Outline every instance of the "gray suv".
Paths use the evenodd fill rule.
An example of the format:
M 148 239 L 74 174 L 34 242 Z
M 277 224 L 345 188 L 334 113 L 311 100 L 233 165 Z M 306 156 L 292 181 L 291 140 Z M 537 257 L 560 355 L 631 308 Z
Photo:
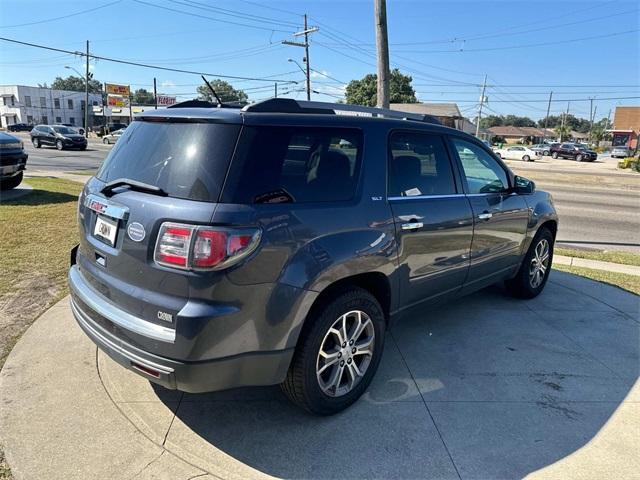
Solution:
M 467 294 L 502 280 L 516 297 L 533 298 L 541 292 L 549 276 L 558 219 L 549 193 L 536 191 L 534 183 L 512 173 L 482 142 L 462 132 L 440 126 L 430 118 L 412 114 L 345 105 L 275 99 L 236 109 L 189 103 L 141 114 L 127 129 L 79 197 L 78 218 L 81 242 L 72 252 L 69 276 L 72 310 L 79 325 L 98 346 L 120 364 L 165 387 L 190 392 L 215 391 L 234 387 L 280 384 L 291 401 L 316 414 L 332 414 L 349 406 L 366 390 L 380 363 L 387 327 L 404 316 L 408 322 L 427 305 Z

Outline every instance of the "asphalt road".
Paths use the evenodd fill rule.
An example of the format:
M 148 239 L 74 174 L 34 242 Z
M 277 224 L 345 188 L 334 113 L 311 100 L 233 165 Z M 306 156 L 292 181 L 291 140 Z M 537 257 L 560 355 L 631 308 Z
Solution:
M 573 162 L 550 165 L 508 162 L 516 173 L 535 180 L 538 188 L 551 192 L 560 216 L 559 241 L 573 246 L 635 251 L 640 253 L 640 175 L 627 174 L 623 175 L 606 168 L 606 160 L 602 165 L 586 164 L 577 165 Z M 30 144 L 28 135 L 20 135 L 25 141 L 25 148 L 29 154 L 28 171 L 50 171 L 61 172 L 96 171 L 112 147 L 91 140 L 87 151 L 58 151 L 52 147 L 35 148 Z

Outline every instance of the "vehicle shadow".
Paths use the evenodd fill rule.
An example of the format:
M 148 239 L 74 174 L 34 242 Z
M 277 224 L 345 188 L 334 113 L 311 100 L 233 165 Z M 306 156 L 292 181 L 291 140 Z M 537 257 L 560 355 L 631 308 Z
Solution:
M 638 378 L 640 297 L 555 270 L 545 292 L 534 301 L 513 300 L 501 287 L 492 287 L 459 301 L 421 312 L 400 322 L 387 335 L 383 360 L 369 391 L 352 407 L 333 417 L 315 417 L 291 405 L 277 387 L 239 389 L 215 393 L 182 395 L 165 444 L 200 468 L 221 476 L 256 477 L 258 472 L 284 478 L 518 478 L 564 459 L 591 443 L 616 411 L 620 410 Z M 172 396 L 160 386 L 153 386 L 158 398 L 169 406 Z
M 35 188 L 23 194 L 15 197 L 8 192 L 0 192 L 0 203 L 4 206 L 34 206 L 56 204 L 74 202 L 78 202 L 78 196 L 65 193 L 38 189 Z M 40 177 L 43 178 L 54 178 L 52 177 Z

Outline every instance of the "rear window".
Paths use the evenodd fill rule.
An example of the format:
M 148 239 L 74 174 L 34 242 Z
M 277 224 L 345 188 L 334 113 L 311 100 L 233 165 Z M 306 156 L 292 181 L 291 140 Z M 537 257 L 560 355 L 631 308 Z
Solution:
M 207 123 L 182 123 L 135 121 L 126 129 L 105 160 L 97 175 L 100 180 L 108 182 L 121 178 L 131 179 L 160 187 L 172 197 L 201 201 L 218 201 L 222 185 L 239 131 L 239 125 L 231 125 Z
M 222 200 L 229 203 L 293 203 L 346 201 L 354 198 L 360 169 L 362 149 L 362 132 L 354 129 L 280 127 L 244 127 Z

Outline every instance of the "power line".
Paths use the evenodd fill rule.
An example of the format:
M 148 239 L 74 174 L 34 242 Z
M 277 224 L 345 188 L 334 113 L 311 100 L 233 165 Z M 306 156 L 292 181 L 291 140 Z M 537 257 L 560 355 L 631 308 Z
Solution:
M 204 72 L 166 67 L 140 63 L 91 54 L 87 54 L 79 51 L 72 51 L 21 41 L 0 36 L 0 40 L 17 44 L 64 53 L 81 56 L 87 56 L 94 59 L 146 68 L 189 74 L 201 75 L 239 80 L 260 81 L 265 81 L 272 82 L 272 80 L 262 77 L 248 77 Z M 296 81 L 283 81 L 283 83 L 299 83 Z
M 6 25 L 0 26 L 0 28 L 11 28 L 41 24 L 59 20 L 68 18 L 91 12 L 114 5 L 118 3 L 122 2 L 122 0 L 116 0 L 116 1 L 93 8 L 80 11 L 66 15 L 43 20 L 32 22 L 20 24 L 10 25 Z
M 213 6 L 193 0 L 185 0 L 181 1 L 175 0 L 170 0 L 174 3 L 185 5 L 185 2 L 194 8 L 198 8 L 215 12 L 224 15 L 251 21 L 257 22 L 274 24 L 282 26 L 283 25 L 288 25 L 297 28 L 297 24 L 283 20 L 260 16 L 251 14 Z
M 205 18 L 217 22 L 261 30 L 264 30 L 272 32 L 278 32 L 290 34 L 292 30 L 285 30 L 238 22 L 208 16 L 198 13 L 189 12 L 168 7 L 147 2 L 143 0 L 133 0 L 134 2 L 145 5 L 174 12 L 199 18 Z M 175 0 L 174 3 L 178 3 Z

